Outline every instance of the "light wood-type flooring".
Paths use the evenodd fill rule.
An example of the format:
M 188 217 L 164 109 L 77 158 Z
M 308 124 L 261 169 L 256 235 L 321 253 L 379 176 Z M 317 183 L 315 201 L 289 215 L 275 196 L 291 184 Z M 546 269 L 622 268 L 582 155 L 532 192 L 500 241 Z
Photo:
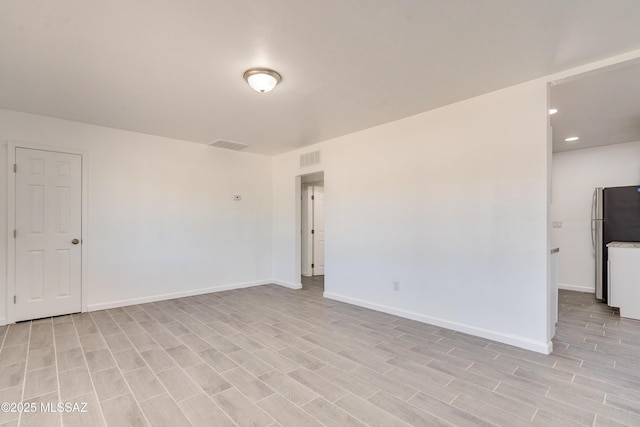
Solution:
M 298 291 L 270 285 L 41 320 L 0 327 L 0 401 L 16 404 L 0 412 L 0 425 L 43 426 L 143 426 L 298 426 L 494 426 L 640 426 L 640 322 L 620 318 L 615 311 L 595 301 L 592 294 L 561 291 L 559 323 L 553 355 L 547 356 L 425 324 L 321 298 L 323 281 L 315 278 Z M 34 408 L 36 412 L 11 412 Z M 58 409 L 56 403 L 69 404 Z

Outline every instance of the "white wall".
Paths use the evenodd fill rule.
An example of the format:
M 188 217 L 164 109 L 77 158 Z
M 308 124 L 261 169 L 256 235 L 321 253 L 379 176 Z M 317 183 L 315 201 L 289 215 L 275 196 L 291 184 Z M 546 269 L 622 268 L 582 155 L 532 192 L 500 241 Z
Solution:
M 325 296 L 478 335 L 542 352 L 550 350 L 547 335 L 547 271 L 548 249 L 547 209 L 547 89 L 545 81 L 540 80 L 523 84 L 325 142 L 274 158 L 273 193 L 274 220 L 273 267 L 274 277 L 284 283 L 299 284 L 299 243 L 296 219 L 296 176 L 324 169 L 325 180 Z M 322 150 L 322 166 L 299 169 L 299 154 L 316 149 Z M 392 282 L 400 281 L 400 292 L 393 292 Z
M 562 228 L 552 228 L 552 245 L 560 248 L 559 259 L 559 284 L 561 288 L 595 293 L 595 261 L 591 238 L 591 225 L 590 221 L 592 193 L 595 187 L 614 187 L 640 184 L 640 141 L 553 154 L 551 220 L 562 222 Z
M 6 177 L 6 140 L 87 150 L 89 160 L 88 197 L 88 229 L 84 239 L 88 249 L 88 303 L 90 309 L 165 297 L 265 282 L 271 280 L 271 198 L 271 158 L 263 156 L 218 149 L 199 144 L 9 111 L 0 110 L 0 140 L 4 145 L 0 152 L 0 259 L 6 259 L 7 188 Z M 0 265 L 0 321 L 6 317 L 6 266 L 4 262 Z M 242 202 L 233 201 L 234 194 L 242 194 Z

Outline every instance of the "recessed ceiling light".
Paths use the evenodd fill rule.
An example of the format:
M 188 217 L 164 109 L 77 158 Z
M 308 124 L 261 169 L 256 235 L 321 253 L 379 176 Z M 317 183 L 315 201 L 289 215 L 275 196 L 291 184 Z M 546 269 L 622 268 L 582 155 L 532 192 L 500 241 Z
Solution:
M 559 110 L 555 108 L 551 108 L 550 110 L 549 108 L 549 115 L 552 115 L 557 113 L 558 111 Z
M 258 92 L 263 93 L 271 91 L 281 80 L 280 74 L 273 70 L 264 68 L 253 68 L 246 71 L 243 76 L 251 88 Z
M 569 137 L 564 140 L 567 142 L 571 142 L 579 140 L 579 137 L 575 136 L 571 137 Z

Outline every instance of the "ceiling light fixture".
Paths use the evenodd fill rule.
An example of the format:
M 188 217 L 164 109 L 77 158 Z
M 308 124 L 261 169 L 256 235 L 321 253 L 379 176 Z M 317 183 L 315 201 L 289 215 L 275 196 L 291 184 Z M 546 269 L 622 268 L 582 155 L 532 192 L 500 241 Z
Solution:
M 551 108 L 550 110 L 549 108 L 549 115 L 553 115 L 557 113 L 558 111 L 559 110 L 555 108 Z
M 575 136 L 571 137 L 569 137 L 564 140 L 567 142 L 571 142 L 579 140 L 579 137 Z
M 252 89 L 261 93 L 265 93 L 271 91 L 281 80 L 280 74 L 273 70 L 264 68 L 253 68 L 248 70 L 244 74 L 244 78 Z

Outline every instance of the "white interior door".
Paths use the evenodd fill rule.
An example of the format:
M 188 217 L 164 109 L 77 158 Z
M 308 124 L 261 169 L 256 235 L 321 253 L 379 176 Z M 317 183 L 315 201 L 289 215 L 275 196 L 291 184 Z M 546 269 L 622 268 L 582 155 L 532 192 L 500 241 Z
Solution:
M 15 317 L 16 321 L 80 312 L 82 307 L 81 284 L 81 155 L 31 149 L 16 148 L 16 171 L 15 206 L 16 210 L 15 259 Z
M 313 262 L 313 276 L 324 275 L 324 240 L 324 187 L 314 186 L 313 189 Z
M 312 264 L 313 262 L 313 236 L 311 233 L 313 226 L 313 186 L 304 185 L 302 188 L 301 209 L 302 216 L 301 221 L 301 275 L 307 277 L 313 276 Z

